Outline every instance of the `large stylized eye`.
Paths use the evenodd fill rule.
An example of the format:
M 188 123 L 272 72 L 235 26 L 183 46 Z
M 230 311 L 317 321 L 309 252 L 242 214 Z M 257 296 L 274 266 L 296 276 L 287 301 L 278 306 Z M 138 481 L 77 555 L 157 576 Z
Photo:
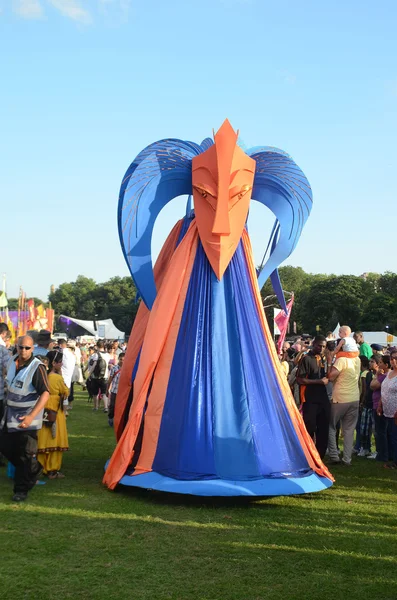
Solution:
M 252 186 L 247 184 L 246 184 L 242 186 L 236 186 L 230 189 L 230 202 L 231 206 L 233 206 L 240 200 L 249 192 L 252 190 Z
M 204 198 L 211 197 L 209 198 L 214 198 L 217 196 L 216 195 L 215 191 L 210 188 L 206 185 L 202 184 L 198 184 L 193 186 L 194 189 Z
M 240 186 L 236 186 L 230 190 L 230 198 L 233 199 L 237 197 L 238 199 L 242 199 L 245 194 L 252 190 L 252 186 L 247 184 L 246 185 Z

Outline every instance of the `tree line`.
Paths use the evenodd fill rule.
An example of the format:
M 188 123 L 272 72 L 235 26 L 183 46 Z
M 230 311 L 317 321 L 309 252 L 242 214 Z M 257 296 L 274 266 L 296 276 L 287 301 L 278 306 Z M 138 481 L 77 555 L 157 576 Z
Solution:
M 138 307 L 136 300 L 136 289 L 131 277 L 114 277 L 103 283 L 97 283 L 94 279 L 79 275 L 75 281 L 62 283 L 54 292 L 50 294 L 47 301 L 43 303 L 47 307 L 50 303 L 55 312 L 55 324 L 61 314 L 76 318 L 90 321 L 111 318 L 116 326 L 129 335 Z M 9 303 L 9 310 L 17 309 L 18 300 L 10 298 Z M 43 302 L 39 298 L 35 298 L 35 306 Z
M 322 333 L 333 330 L 338 322 L 350 325 L 353 330 L 375 331 L 384 330 L 388 326 L 391 333 L 397 333 L 397 273 L 387 272 L 383 274 L 373 273 L 368 273 L 363 276 L 315 274 L 307 273 L 300 267 L 284 266 L 279 269 L 280 277 L 283 289 L 295 293 L 295 299 L 291 317 L 291 321 L 297 323 L 297 332 L 315 334 L 317 325 Z M 263 299 L 273 293 L 271 284 L 268 280 L 261 291 Z M 273 316 L 271 311 L 267 310 L 268 318 Z
M 297 332 L 315 334 L 317 325 L 322 333 L 335 329 L 337 322 L 349 324 L 353 330 L 384 330 L 388 325 L 390 332 L 397 334 L 397 274 L 389 272 L 383 274 L 369 273 L 364 276 L 315 274 L 307 273 L 300 267 L 284 266 L 279 269 L 281 282 L 284 290 L 296 293 L 290 322 L 296 322 Z M 129 334 L 138 308 L 137 292 L 131 277 L 114 277 L 103 283 L 97 283 L 94 279 L 79 275 L 74 282 L 63 283 L 47 298 L 55 310 L 56 318 L 61 314 L 87 320 L 111 318 L 119 329 Z M 274 293 L 270 281 L 267 281 L 261 291 L 263 299 Z M 9 309 L 17 309 L 18 299 L 9 299 Z M 271 324 L 273 317 L 273 308 L 265 310 Z M 36 306 L 41 303 L 40 299 L 34 298 Z

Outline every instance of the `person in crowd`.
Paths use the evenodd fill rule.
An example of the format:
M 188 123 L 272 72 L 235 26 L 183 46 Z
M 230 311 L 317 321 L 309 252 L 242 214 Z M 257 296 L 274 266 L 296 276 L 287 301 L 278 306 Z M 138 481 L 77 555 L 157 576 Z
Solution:
M 52 349 L 55 343 L 51 336 L 51 332 L 47 330 L 41 330 L 37 336 L 37 344 L 34 348 L 33 355 L 37 357 L 42 356 L 46 356 L 48 352 Z
M 113 342 L 110 342 L 106 344 L 106 351 L 109 355 L 109 361 L 108 366 L 109 364 L 109 369 L 112 367 L 117 365 L 117 358 L 116 350 L 114 346 Z
M 93 411 L 97 412 L 99 409 L 101 399 L 103 400 L 104 406 L 104 412 L 108 414 L 108 399 L 106 392 L 109 375 L 109 362 L 110 356 L 105 350 L 104 343 L 101 339 L 97 343 L 97 350 L 91 357 L 89 361 L 88 372 L 92 382 L 92 391 L 94 395 L 94 406 Z
M 291 364 L 289 360 L 288 351 L 290 348 L 290 343 L 285 341 L 282 346 L 280 354 L 280 361 L 282 369 L 286 377 L 288 377 L 292 368 Z
M 359 349 L 355 341 L 351 336 L 351 328 L 346 325 L 342 325 L 339 330 L 339 338 L 337 345 L 335 349 L 335 354 L 337 354 L 341 351 L 348 352 L 348 353 L 355 352 L 359 355 Z
M 0 323 L 0 346 L 6 346 L 6 342 L 5 341 L 9 332 L 9 329 L 6 323 Z
M 375 343 L 370 346 L 374 356 L 375 354 L 379 355 L 382 355 L 383 353 L 383 347 L 381 344 L 377 344 Z
M 328 364 L 329 371 L 328 378 L 333 384 L 331 411 L 328 446 L 330 459 L 333 464 L 342 464 L 350 467 L 353 448 L 354 431 L 357 422 L 359 407 L 359 388 L 358 383 L 361 364 L 356 352 L 348 349 L 352 347 L 349 341 L 342 348 L 343 357 L 337 354 L 334 364 Z M 343 429 L 344 441 L 344 448 L 342 461 L 339 457 L 336 439 L 336 428 L 339 420 Z M 346 336 L 345 332 L 342 327 L 340 332 Z
M 380 357 L 379 362 L 378 370 L 376 375 L 371 382 L 370 387 L 373 393 L 372 395 L 373 403 L 373 415 L 375 426 L 376 457 L 374 457 L 377 461 L 387 463 L 389 456 L 389 449 L 391 446 L 391 442 L 387 422 L 382 412 L 378 410 L 381 400 L 381 386 L 383 382 L 390 370 L 390 355 L 384 355 Z
M 81 347 L 80 343 L 76 342 L 74 349 L 75 359 L 76 357 L 76 362 L 73 375 L 72 380 L 73 383 L 77 383 L 82 386 L 84 386 L 84 381 L 82 371 L 82 356 Z
M 17 347 L 17 355 L 9 362 L 6 379 L 7 387 L 7 393 L 3 418 L 0 427 L 0 451 L 15 467 L 13 502 L 22 502 L 26 500 L 28 493 L 35 485 L 42 468 L 37 459 L 37 432 L 42 428 L 43 411 L 49 397 L 49 388 L 46 369 L 39 359 L 33 356 L 34 341 L 29 335 L 18 338 Z
M 370 345 L 364 341 L 364 337 L 363 332 L 359 331 L 358 331 L 354 333 L 354 340 L 355 340 L 359 347 L 360 356 L 364 356 L 369 359 L 371 358 L 373 353 L 372 349 Z
M 381 385 L 381 399 L 379 403 L 377 411 L 378 415 L 383 416 L 386 423 L 385 428 L 389 435 L 390 445 L 388 449 L 388 458 L 391 462 L 385 462 L 384 467 L 393 470 L 397 469 L 397 351 L 393 351 L 390 356 L 390 362 L 391 368 L 386 375 Z
M 125 354 L 121 352 L 118 358 L 118 365 L 114 365 L 110 370 L 109 375 L 109 379 L 107 391 L 107 395 L 110 400 L 109 406 L 108 421 L 110 426 L 113 426 L 114 413 L 115 407 L 116 397 L 117 395 L 121 369 L 123 365 Z
M 324 352 L 326 347 L 326 337 L 319 335 L 313 339 L 312 349 L 302 358 L 299 365 L 296 379 L 298 384 L 303 388 L 303 401 L 302 413 L 306 428 L 309 434 L 315 442 L 316 447 L 321 459 L 325 456 L 328 444 L 329 425 L 330 413 L 330 403 L 327 391 L 328 378 L 326 377 Z
M 88 349 L 87 360 L 84 370 L 86 379 L 86 388 L 89 396 L 88 401 L 89 403 L 93 401 L 94 394 L 94 390 L 93 381 L 90 375 L 90 367 L 93 363 L 92 357 L 96 351 L 94 346 L 90 346 Z M 92 364 L 91 362 L 92 359 Z
M 362 406 L 360 426 L 360 439 L 361 447 L 358 456 L 361 457 L 372 457 L 371 448 L 371 440 L 374 420 L 373 417 L 373 392 L 370 386 L 373 379 L 376 375 L 379 367 L 379 355 L 374 354 L 369 361 L 369 368 L 365 377 L 365 385 L 364 390 L 361 395 L 360 402 Z M 373 458 L 376 458 L 376 452 L 374 454 Z M 362 356 L 362 361 L 365 359 Z
M 11 331 L 8 330 L 5 335 L 4 340 L 5 346 L 8 351 L 9 351 L 11 357 L 11 340 L 12 336 Z
M 44 410 L 43 426 L 38 435 L 38 459 L 43 467 L 43 472 L 50 479 L 65 478 L 60 469 L 61 469 L 63 453 L 69 449 L 66 421 L 63 404 L 64 399 L 68 397 L 69 391 L 65 384 L 61 373 L 62 367 L 63 353 L 57 350 L 53 350 L 48 353 L 49 365 L 49 373 L 48 377 L 49 391 L 49 397 Z
M 113 348 L 115 353 L 118 358 L 123 351 L 120 347 L 119 344 L 119 343 L 116 339 L 113 343 Z
M 59 347 L 63 354 L 62 367 L 61 371 L 64 382 L 67 388 L 71 390 L 72 379 L 76 362 L 76 358 L 72 350 L 68 346 L 66 339 L 59 339 Z M 65 412 L 66 416 L 68 415 L 69 405 L 73 400 L 73 396 L 71 399 L 67 398 L 64 402 L 67 409 Z
M 295 351 L 297 353 L 301 352 L 303 349 L 303 343 L 301 337 L 298 337 L 294 342 L 294 343 L 292 346 L 292 347 Z
M 7 367 L 11 356 L 8 350 L 6 345 L 0 345 L 0 422 L 1 422 L 4 412 L 5 385 L 5 380 L 7 371 Z M 4 466 L 4 463 L 2 459 L 2 455 L 0 453 L 0 466 Z
M 361 457 L 367 455 L 362 452 L 361 431 L 361 420 L 362 414 L 366 393 L 366 378 L 369 371 L 369 362 L 368 358 L 364 356 L 360 356 L 361 369 L 359 381 L 359 394 L 360 394 L 358 418 L 356 428 L 356 440 L 353 451 L 353 454 L 356 454 Z

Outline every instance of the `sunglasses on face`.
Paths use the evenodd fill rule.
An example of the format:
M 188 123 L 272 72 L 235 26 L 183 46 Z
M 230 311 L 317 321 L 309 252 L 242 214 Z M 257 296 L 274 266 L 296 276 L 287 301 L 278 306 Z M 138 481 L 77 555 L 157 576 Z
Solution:
M 26 346 L 18 345 L 18 348 L 21 350 L 30 350 L 31 348 L 31 346 Z

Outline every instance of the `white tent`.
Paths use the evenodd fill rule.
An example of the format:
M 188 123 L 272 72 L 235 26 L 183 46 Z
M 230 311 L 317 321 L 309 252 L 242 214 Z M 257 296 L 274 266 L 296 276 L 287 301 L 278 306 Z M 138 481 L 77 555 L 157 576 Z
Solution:
M 63 329 L 69 334 L 74 337 L 82 334 L 76 331 L 80 328 L 87 333 L 95 336 L 98 338 L 104 338 L 110 340 L 124 340 L 125 336 L 125 333 L 117 329 L 112 320 L 113 319 L 95 320 L 82 320 L 67 316 L 61 315 L 59 319 Z
M 371 344 L 369 345 L 376 343 L 386 347 L 389 344 L 393 346 L 397 345 L 397 337 L 384 331 L 377 331 L 375 332 L 363 332 L 364 339 L 366 343 Z

